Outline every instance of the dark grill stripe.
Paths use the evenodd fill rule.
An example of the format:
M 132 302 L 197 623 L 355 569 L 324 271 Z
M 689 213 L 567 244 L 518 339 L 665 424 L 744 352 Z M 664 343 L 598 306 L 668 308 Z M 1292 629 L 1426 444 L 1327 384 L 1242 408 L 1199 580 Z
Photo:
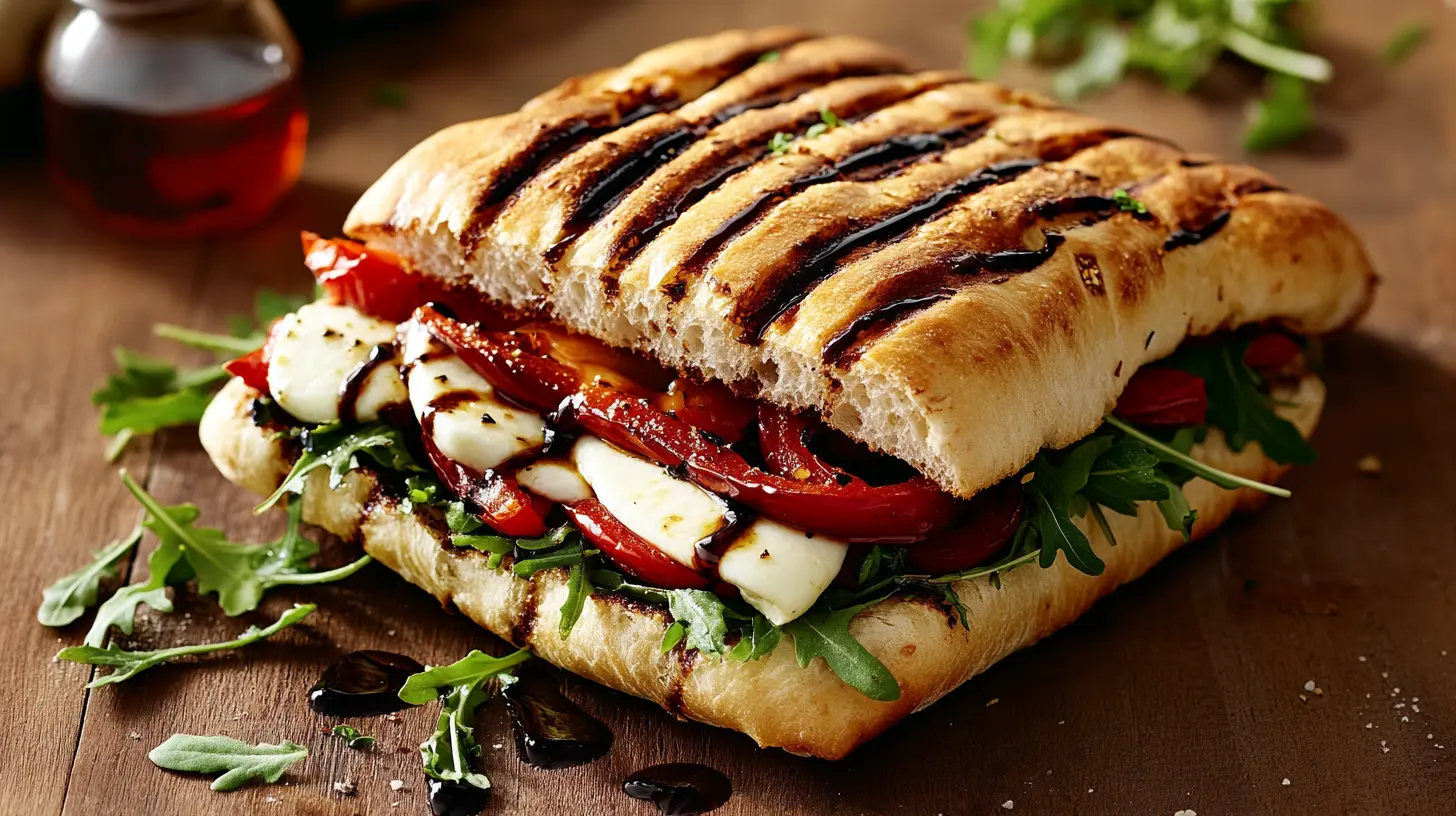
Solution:
M 681 265 L 681 271 L 691 275 L 699 274 L 727 245 L 752 227 L 776 205 L 810 187 L 832 181 L 871 181 L 890 177 L 913 161 L 941 154 L 947 150 L 972 142 L 984 135 L 994 117 L 989 112 L 973 124 L 963 125 L 937 132 L 898 136 L 856 152 L 832 164 L 826 163 L 803 174 L 777 189 L 763 193 L 746 207 L 720 225 Z M 681 285 L 678 280 L 666 285 Z
M 901 275 L 901 291 L 887 297 L 885 303 L 861 314 L 825 344 L 822 360 L 842 370 L 855 362 L 872 343 L 894 331 L 897 326 L 972 285 L 994 284 L 1008 281 L 1012 275 L 1035 270 L 1050 257 L 1064 241 L 1062 234 L 1046 231 L 1047 243 L 1041 250 L 1012 249 L 995 252 L 967 252 L 929 261 L 922 267 Z M 1066 196 L 1042 201 L 1028 208 L 1028 215 L 1039 220 L 1053 220 L 1077 214 L 1087 215 L 1077 225 L 1089 226 L 1122 214 L 1151 225 L 1159 223 L 1155 215 L 1123 211 L 1112 197 L 1094 194 Z M 1222 209 L 1204 220 L 1201 229 L 1173 231 L 1164 242 L 1165 251 L 1207 239 L 1227 224 L 1232 210 Z M 1286 188 L 1258 179 L 1238 183 L 1228 194 L 1237 200 L 1250 195 L 1282 191 Z M 1145 188 L 1168 175 L 1159 172 L 1127 187 L 1131 190 Z M 1199 233 L 1179 237 L 1181 232 Z
M 651 203 L 631 214 L 619 232 L 618 242 L 612 251 L 606 274 L 614 277 L 663 231 L 672 225 L 689 209 L 740 172 L 749 168 L 769 154 L 767 128 L 735 143 L 727 144 L 689 170 L 673 189 L 659 189 Z M 856 100 L 837 106 L 836 113 L 847 122 L 858 121 L 871 114 L 943 85 L 938 82 L 891 89 L 875 89 Z M 933 149 L 941 149 L 965 128 L 955 128 L 948 134 L 918 134 L 908 137 L 892 137 L 886 144 L 900 145 L 906 139 L 918 140 L 908 149 L 902 145 L 897 155 L 884 157 L 855 155 L 859 164 L 871 171 L 892 158 L 905 159 L 916 153 L 922 155 Z M 802 118 L 792 126 L 793 131 L 801 131 L 819 121 L 820 114 L 816 112 Z
M 469 221 L 460 238 L 468 256 L 474 253 L 481 238 L 505 208 L 514 194 L 538 174 L 593 139 L 632 124 L 654 114 L 676 110 L 685 101 L 675 97 L 660 97 L 654 88 L 615 95 L 606 110 L 584 117 L 554 122 L 541 128 L 528 147 L 510 158 L 478 195 Z M 765 52 L 756 51 L 743 54 L 718 66 L 716 84 L 720 84 L 754 66 Z M 778 50 L 792 43 L 784 43 L 771 50 Z

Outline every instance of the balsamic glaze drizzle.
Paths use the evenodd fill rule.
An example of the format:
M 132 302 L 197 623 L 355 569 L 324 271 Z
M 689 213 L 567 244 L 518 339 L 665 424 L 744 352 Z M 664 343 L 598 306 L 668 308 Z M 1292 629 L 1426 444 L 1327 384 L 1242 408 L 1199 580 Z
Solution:
M 349 373 L 341 385 L 339 400 L 339 413 L 340 421 L 346 424 L 357 423 L 357 405 L 363 389 L 372 373 L 380 366 L 392 359 L 395 354 L 395 345 L 391 342 L 377 345 L 372 348 L 366 360 L 362 362 Z
M 1210 238 L 1219 232 L 1230 222 L 1232 210 L 1225 209 L 1220 211 L 1204 224 L 1199 226 L 1183 226 L 1171 233 L 1162 246 L 1165 251 L 1172 251 L 1179 248 L 1198 244 Z
M 326 669 L 308 693 L 310 709 L 324 716 L 349 717 L 377 716 L 408 708 L 397 696 L 409 675 L 425 670 L 421 664 L 408 656 L 380 650 L 362 650 L 347 654 Z
M 648 767 L 632 774 L 623 782 L 622 791 L 631 798 L 653 802 L 663 816 L 696 816 L 719 808 L 731 797 L 732 788 L 729 779 L 718 770 L 695 763 L 673 763 Z
M 504 686 L 501 694 L 512 720 L 515 740 L 520 758 L 534 767 L 554 770 L 586 764 L 602 757 L 611 749 L 614 739 L 612 732 L 599 720 L 587 713 L 561 693 L 556 677 L 547 669 L 532 668 L 518 672 L 516 681 Z

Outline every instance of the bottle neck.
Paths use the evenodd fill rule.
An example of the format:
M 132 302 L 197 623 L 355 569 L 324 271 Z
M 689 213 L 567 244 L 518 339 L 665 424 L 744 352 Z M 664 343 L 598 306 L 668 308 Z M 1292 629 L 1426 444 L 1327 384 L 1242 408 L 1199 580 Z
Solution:
M 71 0 L 76 5 L 94 11 L 105 17 L 116 18 L 140 18 L 173 14 L 216 4 L 227 0 Z

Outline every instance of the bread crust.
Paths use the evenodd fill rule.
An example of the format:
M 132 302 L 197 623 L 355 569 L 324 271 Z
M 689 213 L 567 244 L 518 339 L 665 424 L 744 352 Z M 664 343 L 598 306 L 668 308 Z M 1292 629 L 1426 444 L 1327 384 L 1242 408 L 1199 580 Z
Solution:
M 534 311 L 612 344 L 644 350 L 676 369 L 701 372 L 768 401 L 820 413 L 833 427 L 917 467 L 949 491 L 966 497 L 1022 468 L 1040 449 L 1065 445 L 1093 431 L 1139 366 L 1170 354 L 1186 337 L 1267 321 L 1310 335 L 1346 327 L 1367 308 L 1376 279 L 1359 241 L 1339 217 L 1253 168 L 1191 156 L 1168 144 L 1059 107 L 1045 99 L 946 72 L 913 74 L 888 50 L 863 40 L 775 29 L 731 32 L 665 46 L 624 66 L 564 84 L 515 113 L 448 128 L 410 151 L 364 195 L 345 223 L 350 234 L 396 251 L 427 274 L 471 282 L 493 300 Z M 1106 203 L 1116 190 L 1129 190 L 1147 209 L 1145 216 Z M 1001 253 L 1039 249 L 1058 240 L 1044 259 L 1025 268 Z M 569 121 L 585 127 L 569 146 L 541 138 Z M 810 138 L 818 109 L 832 110 L 845 124 Z M 778 155 L 766 149 L 772 134 L 797 137 Z M 641 108 L 643 87 L 652 87 L 660 108 Z M 773 50 L 774 60 L 744 63 L 754 49 Z M 853 248 L 847 239 L 868 230 L 875 240 Z
M 986 579 L 957 583 L 954 588 L 969 612 L 970 629 L 963 628 L 934 603 L 897 597 L 872 607 L 853 620 L 852 634 L 891 671 L 902 688 L 899 701 L 874 702 L 840 681 L 821 660 L 799 668 L 789 634 L 769 657 L 741 664 L 704 657 L 678 646 L 664 656 L 657 647 L 670 620 L 662 609 L 608 595 L 591 596 L 568 640 L 558 636 L 559 611 L 566 594 L 564 570 L 545 571 L 525 580 L 487 568 L 483 553 L 446 547 L 443 523 L 423 510 L 405 515 L 367 470 L 350 472 L 339 489 L 329 490 L 324 472 L 317 471 L 304 492 L 304 519 L 359 545 L 379 561 L 496 634 L 561 667 L 608 686 L 655 702 L 676 716 L 742 731 L 762 745 L 826 759 L 840 759 L 902 718 L 930 704 L 1002 658 L 1062 628 L 1119 585 L 1138 577 L 1183 543 L 1149 504 L 1135 518 L 1108 514 L 1119 544 L 1110 548 L 1095 526 L 1078 521 L 1107 565 L 1101 577 L 1087 577 L 1060 560 L 1051 568 L 1023 567 L 1006 574 L 998 591 Z M 216 397 L 200 425 L 201 442 L 224 477 L 253 492 L 264 495 L 276 488 L 291 466 L 280 441 L 252 422 L 250 406 L 257 393 L 235 378 Z M 1235 511 L 1256 509 L 1267 497 L 1249 490 L 1227 491 L 1195 479 L 1183 491 L 1198 515 L 1193 538 L 1207 536 Z M 1273 481 L 1284 469 L 1263 456 L 1255 443 L 1234 454 L 1215 429 L 1193 455 L 1215 467 L 1261 481 Z M 1279 393 L 1282 414 L 1309 436 L 1323 406 L 1324 386 L 1311 374 Z

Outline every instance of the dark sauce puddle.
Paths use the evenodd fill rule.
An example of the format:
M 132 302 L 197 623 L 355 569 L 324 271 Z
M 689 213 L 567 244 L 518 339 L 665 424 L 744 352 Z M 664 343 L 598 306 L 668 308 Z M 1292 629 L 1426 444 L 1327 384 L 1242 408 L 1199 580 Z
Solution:
M 463 782 L 439 780 L 426 776 L 429 806 L 433 816 L 475 816 L 483 811 L 489 800 L 490 790 L 476 787 Z
M 501 694 L 512 720 L 515 739 L 520 758 L 534 767 L 552 770 L 573 767 L 594 761 L 604 756 L 612 747 L 614 736 L 610 729 L 562 694 L 556 678 L 546 671 L 532 670 L 521 672 L 518 680 L 506 686 Z
M 381 715 L 401 710 L 408 707 L 397 695 L 409 675 L 425 670 L 422 664 L 409 657 L 386 651 L 364 650 L 350 653 L 326 669 L 308 694 L 310 708 L 318 714 L 339 717 L 360 717 Z
M 635 799 L 653 802 L 663 816 L 692 816 L 709 812 L 724 805 L 731 795 L 731 784 L 728 778 L 717 770 L 696 763 L 673 763 L 648 767 L 632 774 L 624 781 L 622 789 L 626 795 Z

